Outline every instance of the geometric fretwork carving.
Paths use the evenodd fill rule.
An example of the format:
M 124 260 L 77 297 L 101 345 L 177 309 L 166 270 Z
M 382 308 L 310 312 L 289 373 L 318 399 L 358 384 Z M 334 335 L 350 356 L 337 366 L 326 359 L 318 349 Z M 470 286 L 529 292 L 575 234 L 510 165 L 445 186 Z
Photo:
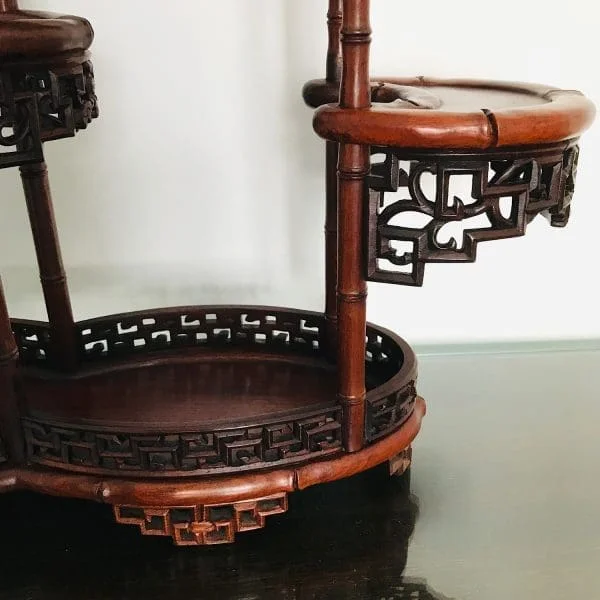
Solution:
M 417 395 L 413 382 L 409 386 L 392 394 L 384 396 L 376 401 L 369 404 L 367 412 L 367 439 L 372 442 L 387 435 L 406 421 L 413 411 Z
M 94 361 L 104 358 L 111 359 L 134 355 L 188 347 L 235 348 L 254 347 L 263 352 L 287 353 L 315 355 L 319 353 L 322 324 L 300 312 L 262 309 L 254 309 L 250 307 L 194 307 L 190 308 L 162 310 L 95 319 L 77 324 L 81 337 L 81 357 L 83 361 Z
M 80 357 L 83 364 L 185 348 L 254 349 L 262 353 L 297 354 L 318 357 L 322 355 L 322 337 L 325 331 L 324 315 L 290 310 L 236 306 L 223 307 L 198 307 L 165 309 L 124 314 L 94 319 L 77 323 Z M 46 322 L 12 319 L 11 324 L 19 352 L 19 361 L 25 365 L 50 366 L 50 328 Z M 366 344 L 367 369 L 379 381 L 396 373 L 402 365 L 404 358 L 401 350 L 391 338 L 368 325 Z
M 146 435 L 125 431 L 103 431 L 29 418 L 24 423 L 29 461 L 49 466 L 69 468 L 83 467 L 101 472 L 124 471 L 141 475 L 164 474 L 203 474 L 271 467 L 341 451 L 342 416 L 339 407 L 309 411 L 289 420 L 233 429 L 187 433 L 153 431 Z M 255 350 L 261 353 L 298 354 L 323 359 L 324 314 L 260 307 L 229 306 L 177 308 L 118 315 L 77 323 L 80 359 L 83 365 L 184 348 Z M 366 443 L 372 443 L 400 426 L 412 413 L 416 398 L 414 379 L 402 382 L 401 386 L 383 386 L 400 371 L 404 363 L 403 351 L 394 338 L 378 328 L 368 325 L 366 337 Z M 51 333 L 47 323 L 19 320 L 11 320 L 21 364 L 45 368 L 50 367 Z
M 49 363 L 50 341 L 50 326 L 46 323 L 25 320 L 15 319 L 11 321 L 12 329 L 19 352 L 19 362 L 23 364 L 33 365 L 38 364 L 42 366 Z
M 42 144 L 39 125 L 39 119 L 37 109 L 36 98 L 30 94 L 25 96 L 19 95 L 5 94 L 6 86 L 11 84 L 9 79 L 4 73 L 0 78 L 0 169 L 7 168 L 30 162 L 38 162 L 43 160 Z
M 172 537 L 176 545 L 184 546 L 213 545 L 233 542 L 237 533 L 263 528 L 267 516 L 285 513 L 288 509 L 286 492 L 273 495 L 255 500 L 250 500 L 223 505 L 210 505 L 158 508 L 144 508 L 125 506 L 114 506 L 114 512 L 117 523 L 139 526 L 143 535 L 168 536 Z
M 35 77 L 30 77 L 32 86 L 38 97 L 42 138 L 45 141 L 73 136 L 76 131 L 86 128 L 91 121 L 99 116 L 98 102 L 95 92 L 95 84 L 93 67 L 91 61 L 86 61 L 66 73 L 50 71 L 40 73 Z
M 576 144 L 563 144 L 531 150 L 503 151 L 488 151 L 475 154 L 447 153 L 409 153 L 405 150 L 383 147 L 372 147 L 373 162 L 369 186 L 368 279 L 377 281 L 407 285 L 422 285 L 425 264 L 429 262 L 474 262 L 479 242 L 521 236 L 532 219 L 541 213 L 547 216 L 553 226 L 563 226 L 567 224 L 574 188 L 578 154 Z M 470 180 L 470 194 L 461 190 L 457 196 L 453 184 L 458 178 Z
M 58 67 L 38 66 L 15 66 L 4 69 L 0 75 L 0 169 L 43 160 L 42 142 L 72 136 L 79 130 L 87 127 L 91 120 L 98 116 L 98 106 L 95 92 L 92 62 L 86 61 L 79 64 L 75 62 Z
M 417 381 L 411 380 L 399 389 L 382 392 L 377 389 L 368 394 L 366 409 L 366 422 L 365 433 L 369 444 L 391 433 L 405 422 L 413 412 L 417 396 L 415 385 Z M 367 378 L 374 375 L 380 382 L 388 377 L 379 370 L 389 369 L 390 365 L 398 365 L 404 363 L 403 351 L 391 339 L 375 329 L 367 328 Z
M 141 434 L 122 432 L 103 432 L 66 426 L 58 426 L 31 419 L 23 420 L 28 457 L 31 462 L 56 467 L 82 467 L 99 471 L 146 475 L 195 475 L 220 473 L 284 465 L 312 458 L 324 457 L 340 452 L 342 448 L 342 415 L 339 406 L 309 415 L 304 415 L 292 421 L 278 422 L 252 427 L 183 434 Z

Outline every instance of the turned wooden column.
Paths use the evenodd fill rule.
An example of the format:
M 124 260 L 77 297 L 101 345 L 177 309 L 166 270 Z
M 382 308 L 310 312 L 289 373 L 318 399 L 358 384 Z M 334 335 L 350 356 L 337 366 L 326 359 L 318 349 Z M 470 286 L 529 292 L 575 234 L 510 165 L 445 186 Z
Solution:
M 24 445 L 21 433 L 20 420 L 15 391 L 15 376 L 18 353 L 17 346 L 13 335 L 1 280 L 0 281 L 0 436 L 3 440 L 11 461 L 16 462 L 22 462 L 24 458 Z
M 338 201 L 338 282 L 337 289 L 339 340 L 338 365 L 338 396 L 344 411 L 345 422 L 344 443 L 347 451 L 352 452 L 359 450 L 364 445 L 366 391 L 365 377 L 366 298 L 367 294 L 363 254 L 365 179 L 369 171 L 369 146 L 354 144 L 340 144 L 338 171 L 339 196 Z M 343 0 L 342 50 L 343 56 L 340 98 L 340 108 L 368 108 L 370 104 L 369 63 L 369 49 L 371 33 L 369 18 L 369 0 Z
M 331 360 L 335 360 L 337 356 L 337 285 L 338 263 L 337 255 L 338 233 L 337 229 L 338 209 L 338 179 L 337 174 L 338 152 L 338 143 L 333 141 L 326 141 L 326 210 L 325 233 L 325 250 L 326 260 L 325 271 L 326 301 L 325 305 L 326 331 L 325 339 L 327 344 L 326 353 Z M 340 39 L 342 23 L 342 0 L 330 0 L 327 21 L 329 38 L 326 67 L 326 81 L 339 84 L 341 75 L 341 54 Z
M 17 0 L 0 0 L 0 12 L 5 12 L 14 11 L 19 9 L 18 2 Z
M 40 273 L 40 277 L 50 326 L 51 359 L 57 368 L 68 371 L 74 369 L 78 362 L 78 356 L 76 332 L 58 238 L 46 165 L 42 162 L 34 164 L 21 166 L 20 169 Z

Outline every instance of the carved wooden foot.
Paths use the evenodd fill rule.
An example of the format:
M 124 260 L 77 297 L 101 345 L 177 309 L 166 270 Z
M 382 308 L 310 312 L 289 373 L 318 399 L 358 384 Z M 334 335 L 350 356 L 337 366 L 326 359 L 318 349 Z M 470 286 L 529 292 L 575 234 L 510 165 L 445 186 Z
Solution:
M 220 544 L 234 542 L 236 533 L 264 528 L 266 516 L 286 513 L 288 505 L 286 493 L 279 493 L 271 496 L 223 505 L 203 505 L 179 507 L 149 507 L 114 506 L 114 513 L 118 523 L 139 526 L 143 535 L 171 536 L 176 545 L 185 546 Z
M 388 461 L 390 473 L 391 476 L 401 476 L 410 468 L 412 461 L 412 447 L 410 446 L 399 453 Z

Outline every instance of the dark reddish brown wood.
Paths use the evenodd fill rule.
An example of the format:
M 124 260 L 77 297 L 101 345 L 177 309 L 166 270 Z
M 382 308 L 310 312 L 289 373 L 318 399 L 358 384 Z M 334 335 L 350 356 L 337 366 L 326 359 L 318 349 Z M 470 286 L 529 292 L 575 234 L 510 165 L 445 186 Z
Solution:
M 264 307 L 184 307 L 119 315 L 79 323 L 81 367 L 76 373 L 58 375 L 40 353 L 45 346 L 45 331 L 39 323 L 15 321 L 13 325 L 22 354 L 20 395 L 28 461 L 46 466 L 89 473 L 120 474 L 135 477 L 182 477 L 252 471 L 325 457 L 342 451 L 342 411 L 336 399 L 336 373 L 325 351 L 325 315 Z M 365 442 L 370 444 L 393 432 L 409 418 L 416 401 L 416 358 L 408 345 L 392 332 L 368 325 L 364 372 L 367 386 Z
M 16 11 L 19 7 L 18 6 L 18 1 L 16 0 L 0 0 L 0 12 Z
M 372 147 L 373 164 L 369 179 L 368 280 L 406 285 L 422 285 L 426 264 L 436 262 L 475 262 L 479 243 L 523 236 L 528 225 L 537 215 L 544 214 L 553 226 L 564 227 L 568 222 L 574 193 L 579 151 L 576 140 L 548 146 L 478 152 L 421 152 L 399 148 Z M 473 181 L 470 191 L 456 197 L 450 190 L 455 177 L 466 177 Z M 442 242 L 439 235 L 449 223 L 462 226 L 462 233 Z M 428 200 L 423 193 L 422 181 L 424 174 L 434 179 L 435 195 Z M 422 214 L 428 221 L 423 227 L 416 227 L 410 220 L 416 214 Z M 472 221 L 482 214 L 486 216 L 488 224 Z
M 416 358 L 408 345 L 393 334 L 366 323 L 366 277 L 381 277 L 380 261 L 418 268 L 406 277 L 414 285 L 425 262 L 474 259 L 477 241 L 522 234 L 526 221 L 546 210 L 556 226 L 567 222 L 577 160 L 573 139 L 591 123 L 594 107 L 578 93 L 522 84 L 389 78 L 369 80 L 369 0 L 329 0 L 326 78 L 306 84 L 303 97 L 311 107 L 330 102 L 315 114 L 315 128 L 326 140 L 326 305 L 324 315 L 270 307 L 183 307 L 116 315 L 74 323 L 58 241 L 41 142 L 73 135 L 98 115 L 92 66 L 86 54 L 94 33 L 86 19 L 18 10 L 16 2 L 0 0 L 0 169 L 20 165 L 50 323 L 9 320 L 5 305 L 0 308 L 0 492 L 18 488 L 113 503 L 118 522 L 136 524 L 147 534 L 172 536 L 178 544 L 191 545 L 231 541 L 236 532 L 263 527 L 266 517 L 286 511 L 288 492 L 345 477 L 387 461 L 391 473 L 404 473 L 411 461 L 410 447 L 426 409 L 415 388 Z M 467 231 L 463 249 L 453 240 L 442 245 L 435 237 L 441 225 L 479 213 L 483 204 L 493 227 L 489 230 Z M 475 208 L 448 201 L 446 171 L 470 171 L 481 185 L 474 189 Z M 403 228 L 390 218 L 405 211 L 406 204 L 432 219 L 431 231 Z M 417 189 L 421 167 L 440 179 L 435 202 Z M 487 192 L 492 188 L 500 195 L 511 192 L 516 208 L 506 217 Z M 410 197 L 379 207 L 380 194 L 407 186 Z M 396 256 L 393 244 L 408 236 L 418 247 Z M 371 143 L 385 160 L 371 168 Z M 27 466 L 20 465 L 24 441 Z
M 414 410 L 408 420 L 391 434 L 355 454 L 344 454 L 331 458 L 289 468 L 256 473 L 231 475 L 216 478 L 186 479 L 174 485 L 172 481 L 158 480 L 132 480 L 121 477 L 103 478 L 37 468 L 14 469 L 3 473 L 0 482 L 0 492 L 15 489 L 29 490 L 55 495 L 89 499 L 116 505 L 127 505 L 149 507 L 187 506 L 197 504 L 217 504 L 256 499 L 278 493 L 305 489 L 311 486 L 348 477 L 388 461 L 410 446 L 419 431 L 425 412 L 425 404 L 422 398 L 417 398 Z
M 24 445 L 21 432 L 19 411 L 15 391 L 15 377 L 18 352 L 14 337 L 12 332 L 1 279 L 0 281 L 0 464 L 6 460 L 18 463 L 23 461 L 24 455 Z
M 40 273 L 40 277 L 51 331 L 51 360 L 59 368 L 65 370 L 73 370 L 78 364 L 77 338 L 66 278 L 63 266 L 46 166 L 44 162 L 20 167 L 21 174 Z
M 338 106 L 329 105 L 320 107 L 315 116 L 315 130 L 326 139 L 362 144 L 430 149 L 482 149 L 547 144 L 577 137 L 591 125 L 595 114 L 594 104 L 579 92 L 535 85 L 501 82 L 481 82 L 469 80 L 437 80 L 385 78 L 389 83 L 414 87 L 427 92 L 428 96 L 421 99 L 417 94 L 413 100 L 418 106 L 386 102 L 381 102 L 370 107 Z M 440 108 L 434 108 L 430 96 L 437 96 Z
M 9 60 L 35 59 L 67 53 L 81 53 L 88 49 L 93 41 L 94 33 L 90 23 L 86 19 L 69 15 L 61 15 L 41 11 L 19 10 L 16 1 L 6 0 L 0 0 L 0 57 Z
M 360 358 L 365 352 L 367 286 L 364 277 L 363 250 L 365 179 L 369 171 L 369 149 L 365 146 L 344 143 L 340 145 L 338 176 L 338 283 L 337 288 L 339 341 L 338 364 L 338 397 L 344 409 L 345 433 L 345 447 L 348 452 L 354 452 L 362 448 L 364 441 L 366 391 L 364 362 Z M 363 109 L 370 106 L 369 57 L 369 47 L 371 31 L 369 20 L 369 2 L 361 0 L 345 0 L 343 7 L 342 47 L 343 63 L 340 93 L 340 109 Z
M 325 315 L 327 331 L 326 339 L 327 343 L 327 351 L 332 361 L 337 359 L 338 324 L 337 307 L 338 249 L 338 184 L 337 167 L 339 158 L 338 143 L 327 141 L 325 145 L 325 201 L 326 205 L 325 228 Z
M 342 58 L 341 51 L 340 40 L 343 16 L 342 11 L 342 0 L 329 0 L 329 6 L 327 15 L 328 33 L 328 45 L 326 67 L 326 81 L 339 83 L 341 79 Z
M 326 296 L 325 311 L 327 331 L 326 335 L 327 351 L 331 360 L 337 360 L 338 323 L 337 308 L 338 250 L 338 184 L 337 167 L 339 158 L 337 142 L 326 141 L 326 210 L 325 233 L 325 254 L 326 258 L 325 271 L 325 284 Z
M 327 141 L 325 166 L 326 176 L 326 210 L 325 233 L 325 254 L 326 258 L 325 273 L 326 302 L 325 304 L 327 352 L 331 360 L 337 360 L 337 288 L 338 266 L 337 256 L 338 234 L 338 180 L 337 176 L 338 154 L 338 143 Z M 341 75 L 341 50 L 342 0 L 330 0 L 328 15 L 328 30 L 329 38 L 326 69 L 326 82 L 339 88 Z

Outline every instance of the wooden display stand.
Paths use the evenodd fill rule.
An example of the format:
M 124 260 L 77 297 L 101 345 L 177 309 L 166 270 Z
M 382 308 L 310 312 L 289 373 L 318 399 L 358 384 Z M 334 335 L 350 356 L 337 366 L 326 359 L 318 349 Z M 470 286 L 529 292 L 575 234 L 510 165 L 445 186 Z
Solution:
M 314 128 L 326 141 L 326 305 L 324 314 L 270 307 L 229 306 L 165 308 L 74 322 L 58 241 L 42 143 L 73 135 L 98 116 L 93 72 L 88 53 L 94 34 L 86 19 L 19 10 L 16 1 L 0 0 L 0 168 L 20 167 L 48 315 L 48 323 L 10 319 L 0 286 L 0 492 L 21 489 L 112 504 L 118 522 L 138 525 L 144 534 L 171 536 L 181 546 L 232 542 L 236 533 L 262 527 L 267 516 L 285 512 L 289 492 L 351 475 L 388 461 L 391 473 L 403 473 L 411 463 L 410 444 L 419 431 L 426 404 L 416 393 L 416 356 L 397 335 L 366 322 L 367 280 L 420 286 L 427 262 L 474 261 L 478 242 L 523 235 L 527 224 L 541 212 L 557 227 L 567 224 L 578 156 L 577 137 L 592 123 L 594 106 L 579 93 L 540 86 L 490 82 L 384 78 L 369 80 L 369 0 L 330 0 L 327 77 L 307 83 L 303 97 L 316 110 Z M 449 182 L 454 174 L 473 176 L 472 200 L 449 197 Z M 463 240 L 439 241 L 445 224 L 464 222 Z M 402 224 L 403 217 L 419 212 L 426 224 L 421 229 Z M 423 174 L 435 180 L 434 191 L 424 190 Z

